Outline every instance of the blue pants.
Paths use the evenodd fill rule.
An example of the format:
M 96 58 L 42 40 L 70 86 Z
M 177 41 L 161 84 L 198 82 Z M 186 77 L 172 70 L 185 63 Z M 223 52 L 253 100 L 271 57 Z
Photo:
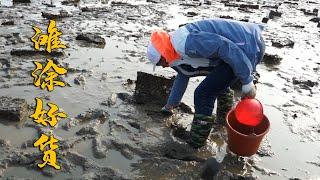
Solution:
M 224 63 L 223 63 L 218 66 L 209 74 L 206 77 L 199 85 L 196 89 L 194 93 L 194 97 L 195 111 L 196 114 L 202 114 L 207 116 L 211 116 L 216 98 L 222 93 L 226 91 L 231 84 L 235 82 L 237 78 L 236 77 L 233 72 L 231 68 L 228 64 Z
M 223 63 L 214 68 L 199 85 L 196 89 L 194 93 L 194 97 L 195 111 L 196 114 L 201 114 L 211 116 L 216 98 L 228 88 L 236 79 L 236 78 L 230 66 L 225 63 Z M 167 102 L 167 105 L 173 106 L 177 106 L 180 102 L 187 87 L 189 81 L 189 77 L 181 73 L 178 73 L 173 84 L 173 86 Z

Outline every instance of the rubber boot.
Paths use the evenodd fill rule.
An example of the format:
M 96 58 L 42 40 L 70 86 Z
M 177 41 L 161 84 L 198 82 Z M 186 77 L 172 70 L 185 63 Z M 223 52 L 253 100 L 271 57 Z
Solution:
M 217 98 L 217 109 L 216 113 L 217 119 L 217 123 L 221 125 L 226 125 L 226 116 L 228 112 L 229 112 L 233 105 L 233 98 L 234 94 L 232 90 L 228 89 L 230 90 L 228 90 L 219 96 Z
M 190 138 L 188 141 L 189 145 L 190 145 L 194 148 L 199 148 L 205 145 L 207 139 L 213 126 L 214 120 L 211 116 L 207 116 L 199 114 L 195 114 L 193 119 L 191 128 L 190 133 Z

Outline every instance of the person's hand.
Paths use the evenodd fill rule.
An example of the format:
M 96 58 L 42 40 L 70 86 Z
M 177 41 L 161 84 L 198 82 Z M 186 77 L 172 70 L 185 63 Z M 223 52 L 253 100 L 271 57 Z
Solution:
M 166 106 L 162 107 L 161 112 L 162 113 L 166 115 L 172 115 L 173 113 L 173 106 L 168 105 L 164 105 Z
M 251 82 L 245 85 L 242 85 L 242 98 L 255 98 L 256 94 L 256 87 L 253 82 L 252 80 Z

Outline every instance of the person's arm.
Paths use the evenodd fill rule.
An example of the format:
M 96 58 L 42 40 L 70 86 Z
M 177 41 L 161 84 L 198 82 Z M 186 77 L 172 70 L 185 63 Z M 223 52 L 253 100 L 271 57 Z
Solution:
M 162 111 L 166 110 L 170 111 L 175 107 L 179 105 L 187 87 L 189 81 L 189 77 L 181 73 L 178 73 L 175 79 L 169 96 L 166 104 L 162 109 Z

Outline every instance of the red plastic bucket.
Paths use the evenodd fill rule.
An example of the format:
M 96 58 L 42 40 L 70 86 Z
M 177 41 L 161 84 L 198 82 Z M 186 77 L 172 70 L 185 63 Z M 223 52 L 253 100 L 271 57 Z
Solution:
M 228 146 L 230 150 L 231 151 L 236 154 L 242 156 L 250 156 L 256 153 L 264 136 L 268 132 L 270 127 L 270 123 L 267 117 L 264 114 L 263 120 L 258 125 L 253 128 L 240 123 L 236 118 L 234 111 L 235 110 L 230 110 L 232 111 L 229 111 L 226 117 L 227 126 L 228 142 Z

